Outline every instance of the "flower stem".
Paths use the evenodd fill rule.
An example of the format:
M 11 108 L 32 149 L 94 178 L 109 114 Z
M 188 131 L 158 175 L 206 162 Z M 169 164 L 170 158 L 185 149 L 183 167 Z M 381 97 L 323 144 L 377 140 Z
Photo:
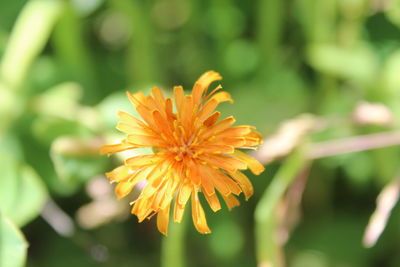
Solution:
M 257 259 L 260 266 L 282 266 L 280 251 L 280 246 L 278 238 L 276 234 L 277 227 L 279 222 L 276 219 L 276 209 L 285 191 L 301 171 L 306 164 L 307 160 L 303 149 L 301 147 L 291 154 L 283 164 L 273 179 L 270 185 L 266 190 L 260 200 L 256 208 L 255 213 L 256 233 L 255 233 L 257 252 Z
M 182 267 L 186 266 L 184 254 L 185 254 L 184 248 L 186 232 L 187 223 L 184 217 L 181 223 L 171 223 L 169 229 L 168 236 L 164 236 L 162 241 L 162 245 L 161 266 L 164 267 Z

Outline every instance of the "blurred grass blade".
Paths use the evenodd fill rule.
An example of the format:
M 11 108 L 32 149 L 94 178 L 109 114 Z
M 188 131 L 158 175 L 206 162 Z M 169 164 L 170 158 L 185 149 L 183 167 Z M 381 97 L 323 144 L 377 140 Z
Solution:
M 161 264 L 162 267 L 182 267 L 186 266 L 185 261 L 185 241 L 187 225 L 187 219 L 185 215 L 181 223 L 170 223 L 168 234 L 168 236 L 164 236 L 162 241 Z
M 0 266 L 9 267 L 20 267 L 24 266 L 26 258 L 27 249 L 28 245 L 24 237 L 20 231 L 7 217 L 0 213 Z
M 60 13 L 62 6 L 61 1 L 55 0 L 32 0 L 27 3 L 20 14 L 15 25 L 9 40 L 1 63 L 0 70 L 1 79 L 9 87 L 15 89 L 19 87 L 24 79 L 29 67 L 35 58 L 41 51 L 45 45 L 49 37 L 51 31 Z
M 307 160 L 303 149 L 299 148 L 291 154 L 283 164 L 264 193 L 257 206 L 255 212 L 256 234 L 257 259 L 260 266 L 281 266 L 279 241 L 277 239 L 276 232 L 278 223 L 276 219 L 276 209 L 282 197 L 286 190 L 306 164 Z

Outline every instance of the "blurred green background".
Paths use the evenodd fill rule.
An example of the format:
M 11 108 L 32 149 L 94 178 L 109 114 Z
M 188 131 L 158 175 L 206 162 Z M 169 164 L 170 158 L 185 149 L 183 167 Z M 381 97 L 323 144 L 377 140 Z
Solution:
M 254 215 L 256 207 L 270 183 L 295 174 L 307 164 L 273 160 L 262 175 L 255 177 L 248 173 L 255 187 L 254 197 L 229 213 L 226 208 L 214 214 L 209 208 L 205 207 L 212 234 L 203 236 L 196 232 L 190 221 L 186 223 L 186 235 L 182 240 L 166 239 L 156 230 L 155 219 L 138 224 L 136 218 L 129 214 L 129 200 L 116 201 L 111 188 L 103 173 L 118 165 L 122 157 L 115 156 L 110 159 L 98 155 L 99 145 L 117 140 L 121 135 L 115 130 L 117 110 L 133 111 L 125 95 L 126 90 L 148 92 L 151 86 L 158 85 L 168 94 L 173 85 L 182 85 L 188 90 L 203 72 L 214 69 L 224 76 L 223 87 L 234 96 L 235 103 L 221 105 L 224 115 L 234 115 L 240 123 L 254 125 L 267 137 L 275 133 L 282 123 L 304 113 L 312 113 L 320 118 L 322 126 L 303 137 L 305 143 L 340 139 L 352 136 L 394 131 L 400 127 L 400 0 L 261 0 L 255 1 L 211 0 L 1 0 L 0 5 L 0 211 L 0 267 L 24 266 L 40 267 L 67 266 L 170 266 L 167 246 L 183 246 L 186 266 L 269 266 L 263 260 L 263 244 L 267 243 L 266 254 L 285 259 L 286 266 L 300 267 L 351 266 L 400 266 L 400 207 L 394 207 L 385 230 L 375 246 L 366 249 L 362 243 L 364 232 L 375 206 L 376 199 L 382 188 L 399 178 L 399 148 L 395 146 L 319 159 L 314 161 L 299 190 L 303 196 L 301 204 L 277 219 L 281 202 L 273 206 L 272 225 Z M 265 214 L 260 207 L 258 213 Z

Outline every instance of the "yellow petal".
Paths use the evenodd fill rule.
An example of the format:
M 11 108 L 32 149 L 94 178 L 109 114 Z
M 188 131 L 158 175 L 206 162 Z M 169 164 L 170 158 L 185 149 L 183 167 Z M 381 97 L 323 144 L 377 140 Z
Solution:
M 159 154 L 142 155 L 129 158 L 125 160 L 125 163 L 129 166 L 145 166 L 155 164 L 159 162 L 159 161 L 164 158 L 160 155 L 158 155 L 162 153 L 157 153 Z
M 152 133 L 148 131 L 141 127 L 133 126 L 133 125 L 122 122 L 119 122 L 117 125 L 116 129 L 117 129 L 122 132 L 128 134 L 143 135 L 147 135 Z
M 255 159 L 242 151 L 236 150 L 233 155 L 239 159 L 240 160 L 246 163 L 249 169 L 256 175 L 260 174 L 261 173 L 265 170 L 264 166 Z
M 141 91 L 133 94 L 127 91 L 126 93 L 128 97 L 128 98 L 134 107 L 135 107 L 140 104 L 143 104 L 145 100 L 146 96 Z
M 132 126 L 133 127 L 146 127 L 144 123 L 140 120 L 133 116 L 123 111 L 118 111 L 118 115 L 122 123 L 125 123 Z
M 136 148 L 138 147 L 132 144 L 126 143 L 122 142 L 124 143 L 120 143 L 111 145 L 105 145 L 100 148 L 100 154 L 107 154 L 109 155 L 114 153 Z
M 197 191 L 194 191 L 192 195 L 191 201 L 192 205 L 192 216 L 195 227 L 197 231 L 203 234 L 207 234 L 212 232 L 211 231 L 208 226 L 207 223 L 204 211 L 200 202 Z
M 184 183 L 178 193 L 177 198 L 179 204 L 181 205 L 185 205 L 189 198 L 192 192 L 192 188 L 190 184 L 189 183 Z
M 136 205 L 138 205 L 136 216 L 138 217 L 138 221 L 141 222 L 149 216 L 153 211 L 153 210 L 151 207 L 152 202 L 153 202 L 156 195 L 153 195 L 148 198 L 139 199 L 135 204 Z
M 175 200 L 174 211 L 174 221 L 178 223 L 180 223 L 181 222 L 183 217 L 186 204 L 184 205 L 179 204 L 177 200 Z
M 170 207 L 169 205 L 164 209 L 160 210 L 157 215 L 157 227 L 159 231 L 165 235 L 167 235 L 168 231 L 169 219 L 169 215 Z
M 116 168 L 110 172 L 106 173 L 106 176 L 111 180 L 115 182 L 119 182 L 125 180 L 127 180 L 135 174 L 135 172 L 133 169 L 133 168 L 123 165 Z
M 135 182 L 127 181 L 122 181 L 117 184 L 115 188 L 115 194 L 117 195 L 118 199 L 120 199 L 124 197 L 130 193 L 136 183 Z
M 227 102 L 227 101 L 231 103 L 233 103 L 233 99 L 232 99 L 230 94 L 228 92 L 222 91 L 224 92 L 220 92 L 212 96 L 211 99 L 215 99 L 218 103 Z

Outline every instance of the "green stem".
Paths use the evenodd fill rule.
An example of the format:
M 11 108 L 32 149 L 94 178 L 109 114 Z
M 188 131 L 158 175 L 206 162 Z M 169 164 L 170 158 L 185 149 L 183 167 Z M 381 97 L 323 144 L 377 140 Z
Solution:
M 161 266 L 164 267 L 185 267 L 185 240 L 187 224 L 185 217 L 181 223 L 172 223 L 170 224 L 168 236 L 164 236 L 162 241 L 162 245 Z
M 145 85 L 148 83 L 152 83 L 160 79 L 158 69 L 156 62 L 155 48 L 153 30 L 148 16 L 146 15 L 149 11 L 143 1 L 117 0 L 112 0 L 109 4 L 114 8 L 126 16 L 132 29 L 132 36 L 127 51 L 127 67 L 129 80 L 130 84 L 141 85 Z
M 280 50 L 279 46 L 282 38 L 283 22 L 284 17 L 283 14 L 284 3 L 280 0 L 263 0 L 259 2 L 258 15 L 258 34 L 258 38 L 260 50 L 265 67 L 267 71 L 270 71 L 278 61 L 280 54 Z
M 276 230 L 277 226 L 276 213 L 276 209 L 285 191 L 297 176 L 301 170 L 305 165 L 307 160 L 303 149 L 299 148 L 298 150 L 291 154 L 278 171 L 270 185 L 265 191 L 258 204 L 255 211 L 256 235 L 257 259 L 260 266 L 281 266 L 280 257 L 280 248 L 276 238 Z
M 56 56 L 59 61 L 73 80 L 79 81 L 85 88 L 86 97 L 94 101 L 98 93 L 94 69 L 95 69 L 90 55 L 90 50 L 88 47 L 84 37 L 84 29 L 82 21 L 74 9 L 71 3 L 65 1 L 63 4 L 63 11 L 55 27 L 53 35 L 52 42 Z

